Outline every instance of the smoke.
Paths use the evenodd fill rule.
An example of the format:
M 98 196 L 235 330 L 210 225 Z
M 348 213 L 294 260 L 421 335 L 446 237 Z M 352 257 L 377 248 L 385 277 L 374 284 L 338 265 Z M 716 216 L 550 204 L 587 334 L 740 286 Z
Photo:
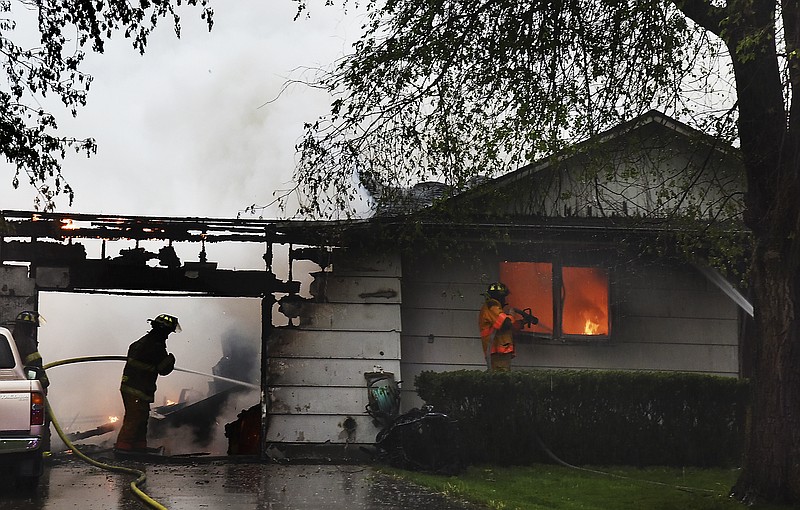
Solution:
M 215 456 L 222 456 L 227 454 L 228 448 L 228 439 L 225 435 L 225 425 L 236 420 L 237 416 L 241 411 L 250 407 L 259 402 L 259 392 L 252 390 L 245 391 L 231 394 L 220 408 L 215 416 L 209 417 L 211 422 L 203 432 L 208 438 L 198 438 L 198 428 L 192 424 L 185 424 L 178 426 L 164 426 L 151 442 L 165 447 L 165 452 L 170 455 L 176 455 L 205 453 Z
M 176 355 L 176 366 L 193 371 L 217 375 L 256 384 L 260 383 L 261 321 L 261 300 L 256 298 L 136 296 L 40 292 L 39 309 L 46 322 L 39 328 L 39 349 L 46 363 L 76 357 L 107 355 L 126 356 L 128 346 L 151 329 L 147 320 L 163 312 L 177 316 L 183 330 L 168 337 L 167 349 Z M 123 409 L 119 388 L 123 362 L 88 362 L 55 367 L 47 372 L 51 383 L 48 396 L 57 418 L 67 433 L 90 430 L 109 421 L 109 417 L 123 418 Z M 171 454 L 202 452 L 223 455 L 228 450 L 223 425 L 235 420 L 240 412 L 259 402 L 259 391 L 247 390 L 233 393 L 220 407 L 210 408 L 210 440 L 201 440 L 191 427 L 165 428 L 151 443 L 165 445 Z M 208 377 L 175 371 L 167 376 L 158 377 L 154 408 L 184 399 L 192 404 L 226 388 Z M 264 270 L 263 245 L 212 244 L 206 246 L 208 259 L 219 262 L 219 268 Z M 301 295 L 309 295 L 310 271 L 319 271 L 319 265 L 297 260 L 291 277 L 302 282 Z M 278 279 L 285 280 L 289 277 L 287 245 L 276 245 L 272 269 Z M 174 246 L 182 261 L 197 260 L 200 245 L 179 243 Z M 115 432 L 81 441 L 110 448 L 116 437 Z M 114 257 L 122 249 L 131 247 L 132 242 L 107 243 L 105 256 Z M 81 242 L 87 244 L 87 254 L 91 259 L 100 257 L 100 244 Z M 288 320 L 276 311 L 277 305 L 273 309 L 272 324 L 283 325 Z M 165 244 L 154 241 L 140 244 L 145 249 L 155 252 Z M 53 446 L 57 450 L 59 441 L 54 437 Z
M 125 38 L 110 40 L 104 55 L 87 55 L 85 70 L 95 77 L 87 105 L 74 120 L 69 114 L 58 116 L 62 136 L 96 137 L 100 150 L 91 159 L 69 154 L 64 164 L 64 173 L 77 195 L 71 209 L 75 212 L 167 216 L 232 217 L 249 205 L 270 203 L 279 191 L 290 187 L 297 139 L 302 135 L 303 123 L 326 113 L 331 98 L 300 84 L 281 91 L 287 80 L 310 77 L 302 69 L 325 68 L 347 50 L 360 31 L 359 10 L 321 9 L 312 18 L 294 21 L 295 3 L 242 0 L 215 5 L 215 28 L 209 35 L 193 9 L 183 13 L 182 38 L 177 41 L 166 24 L 152 34 L 146 56 L 136 55 Z M 259 299 L 112 296 L 79 294 L 40 293 L 39 310 L 47 321 L 39 330 L 40 349 L 45 363 L 66 358 L 100 355 L 126 355 L 128 345 L 149 330 L 146 320 L 164 312 L 179 317 L 184 332 L 170 336 L 167 344 L 180 367 L 210 373 L 223 354 L 221 339 L 230 334 L 260 349 L 261 312 Z M 66 432 L 91 429 L 123 413 L 119 390 L 122 362 L 91 362 L 50 369 L 49 401 Z M 264 269 L 263 245 L 254 250 L 228 244 L 206 246 L 208 260 L 218 260 L 235 269 Z M 185 388 L 193 395 L 208 394 L 208 378 L 175 372 L 159 379 L 155 406 L 178 398 Z M 31 188 L 12 189 L 9 183 L 15 169 L 5 162 L 0 163 L 0 199 L 5 209 L 30 209 L 34 196 Z M 259 400 L 242 394 L 224 410 L 233 416 Z M 182 260 L 198 260 L 198 244 L 175 243 L 175 248 Z M 100 258 L 101 244 L 83 241 L 91 258 Z M 107 257 L 133 244 L 109 243 Z M 286 279 L 285 264 L 275 263 L 277 278 Z M 93 438 L 97 444 L 108 444 L 117 434 Z M 142 247 L 155 252 L 166 243 L 142 243 Z M 263 212 L 265 217 L 276 217 L 281 213 L 274 207 Z M 26 28 L 22 22 L 18 31 L 35 30 L 35 19 Z M 57 202 L 59 211 L 67 209 L 66 198 Z
M 260 299 L 188 297 L 145 297 L 42 293 L 40 297 L 40 311 L 47 321 L 39 330 L 39 347 L 45 363 L 68 358 L 103 355 L 125 355 L 129 344 L 138 339 L 150 329 L 146 320 L 164 312 L 178 317 L 184 331 L 169 336 L 167 349 L 176 355 L 176 366 L 210 374 L 226 352 L 255 353 L 245 372 L 232 378 L 258 383 L 261 335 L 261 306 Z M 123 417 L 123 409 L 119 389 L 120 378 L 124 364 L 120 362 L 89 362 L 56 367 L 47 371 L 51 383 L 47 397 L 59 421 L 66 432 L 85 431 L 107 422 L 111 416 Z M 209 395 L 210 378 L 194 374 L 174 372 L 158 378 L 154 407 L 173 401 L 178 402 L 182 393 L 195 399 Z M 236 414 L 226 407 L 216 421 L 223 423 L 235 420 Z M 193 451 L 194 445 L 174 442 L 176 449 Z M 258 402 L 258 391 L 255 395 L 246 407 Z M 175 436 L 187 442 L 192 436 Z M 109 441 L 104 435 L 95 442 Z
M 272 202 L 274 192 L 289 189 L 295 162 L 295 147 L 305 124 L 328 112 L 331 98 L 319 90 L 299 84 L 283 89 L 288 80 L 309 80 L 317 69 L 327 68 L 346 51 L 360 31 L 359 9 L 321 8 L 312 17 L 293 20 L 296 10 L 295 2 L 265 2 L 257 0 L 240 0 L 215 4 L 215 28 L 209 33 L 197 9 L 182 9 L 181 38 L 177 40 L 167 21 L 150 35 L 146 55 L 140 55 L 130 47 L 130 39 L 118 36 L 107 43 L 103 55 L 87 54 L 84 69 L 94 77 L 87 104 L 74 119 L 68 112 L 61 112 L 56 98 L 39 98 L 43 105 L 56 113 L 61 136 L 95 137 L 99 152 L 88 160 L 82 155 L 69 154 L 64 163 L 64 174 L 77 193 L 71 208 L 65 199 L 58 200 L 58 209 L 92 213 L 177 216 L 210 216 L 233 217 L 247 206 Z M 0 165 L 0 201 L 5 209 L 31 209 L 34 191 L 24 183 L 19 191 L 9 185 L 15 169 L 4 161 Z M 34 14 L 20 21 L 14 35 L 38 42 Z M 276 217 L 280 212 L 275 206 L 263 212 L 266 217 Z

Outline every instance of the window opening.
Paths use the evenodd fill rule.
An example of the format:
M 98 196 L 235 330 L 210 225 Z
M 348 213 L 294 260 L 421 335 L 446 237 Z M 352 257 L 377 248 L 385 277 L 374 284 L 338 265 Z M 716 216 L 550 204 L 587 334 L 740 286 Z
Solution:
M 9 343 L 10 339 L 3 334 L 0 334 L 0 368 L 3 369 L 14 368 L 15 362 Z
M 506 300 L 509 305 L 520 309 L 531 308 L 533 314 L 539 318 L 539 323 L 529 328 L 525 328 L 525 331 L 547 335 L 553 335 L 554 313 L 553 302 L 553 265 L 549 263 L 523 262 L 505 262 L 500 264 L 500 280 L 510 288 L 510 294 Z
M 609 307 L 608 292 L 608 273 L 605 269 L 590 267 L 570 267 L 564 266 L 562 270 L 562 330 L 565 335 L 608 336 L 609 330 L 608 311 Z
M 509 305 L 518 308 L 531 308 L 533 312 L 540 320 L 539 324 L 523 330 L 540 336 L 565 337 L 588 337 L 599 338 L 608 337 L 610 330 L 609 305 L 609 274 L 607 269 L 595 267 L 578 267 L 542 262 L 502 262 L 500 266 L 500 280 L 507 284 L 511 292 L 507 300 Z M 558 300 L 553 299 L 557 294 Z

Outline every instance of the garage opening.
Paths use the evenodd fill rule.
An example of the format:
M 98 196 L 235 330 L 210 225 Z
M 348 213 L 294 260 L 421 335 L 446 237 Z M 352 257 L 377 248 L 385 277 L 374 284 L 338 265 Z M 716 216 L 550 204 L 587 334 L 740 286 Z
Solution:
M 176 356 L 176 367 L 237 380 L 259 386 L 261 338 L 261 301 L 253 298 L 135 296 L 42 292 L 39 297 L 39 310 L 45 321 L 39 329 L 39 347 L 45 363 L 63 359 L 105 355 L 126 355 L 128 346 L 151 329 L 147 320 L 164 313 L 177 316 L 183 330 L 168 337 L 166 348 Z M 234 421 L 239 413 L 259 402 L 259 390 L 193 373 L 177 370 L 166 376 L 159 376 L 155 402 L 151 406 L 148 440 L 154 446 L 163 445 L 170 454 L 205 453 L 225 456 L 228 446 L 224 425 Z M 115 422 L 120 424 L 123 410 L 119 387 L 124 362 L 80 362 L 53 368 L 47 373 L 51 383 L 48 396 L 58 419 L 65 431 L 99 448 L 111 448 L 116 438 Z

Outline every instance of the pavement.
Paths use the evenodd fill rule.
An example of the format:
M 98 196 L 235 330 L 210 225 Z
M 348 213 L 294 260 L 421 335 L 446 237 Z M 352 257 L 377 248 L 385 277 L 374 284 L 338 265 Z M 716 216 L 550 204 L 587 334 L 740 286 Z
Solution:
M 171 510 L 244 510 L 259 509 L 282 510 L 296 509 L 355 510 L 473 510 L 477 507 L 378 472 L 375 465 L 361 464 L 321 464 L 260 462 L 256 459 L 238 460 L 234 457 L 176 458 L 155 462 L 146 462 L 115 459 L 109 454 L 97 460 L 143 470 L 147 477 L 141 488 L 154 500 Z M 39 487 L 34 494 L 22 494 L 7 480 L 0 480 L 0 510 L 64 509 L 73 508 L 81 510 L 135 510 L 151 508 L 134 495 L 130 487 L 136 476 L 103 470 L 65 453 L 53 456 L 48 461 Z

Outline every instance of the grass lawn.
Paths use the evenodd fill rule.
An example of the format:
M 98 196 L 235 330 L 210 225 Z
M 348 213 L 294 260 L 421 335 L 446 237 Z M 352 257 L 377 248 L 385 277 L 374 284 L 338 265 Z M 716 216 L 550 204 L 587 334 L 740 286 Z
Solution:
M 568 510 L 790 510 L 787 506 L 762 505 L 746 506 L 731 500 L 726 495 L 739 474 L 734 470 L 712 469 L 647 468 L 643 469 L 619 467 L 593 468 L 608 474 L 603 474 L 553 465 L 536 465 L 520 467 L 471 467 L 455 478 L 387 468 L 382 471 L 411 481 L 457 498 L 480 504 L 492 509 L 512 510 L 516 509 L 527 510 L 547 509 Z

